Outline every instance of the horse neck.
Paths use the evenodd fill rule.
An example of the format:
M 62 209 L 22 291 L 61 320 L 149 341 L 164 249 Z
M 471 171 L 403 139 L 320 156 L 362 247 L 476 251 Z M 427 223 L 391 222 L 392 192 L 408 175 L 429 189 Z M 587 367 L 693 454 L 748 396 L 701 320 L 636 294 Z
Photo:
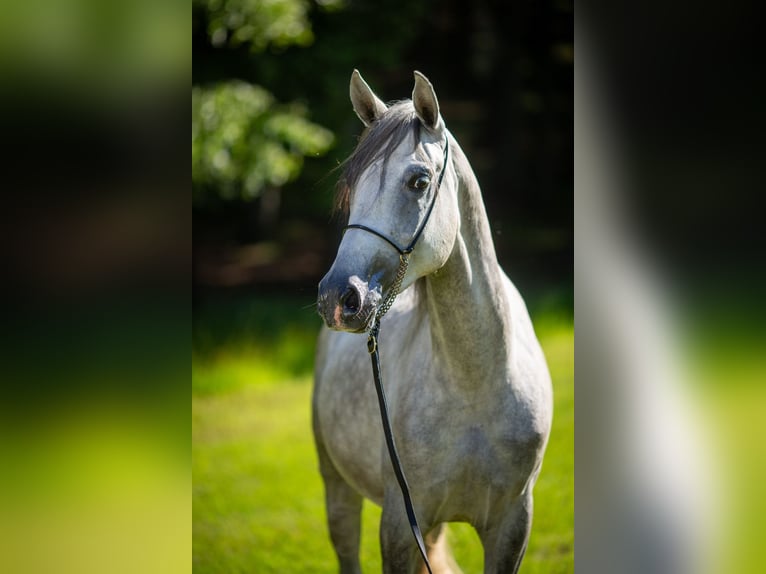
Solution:
M 453 164 L 458 181 L 458 196 L 461 221 L 460 230 L 450 257 L 440 270 L 426 278 L 427 303 L 435 353 L 439 355 L 444 365 L 449 369 L 450 379 L 458 385 L 474 386 L 492 381 L 502 382 L 509 366 L 510 320 L 510 306 L 501 269 L 498 264 L 489 225 L 478 182 L 465 156 L 452 139 Z

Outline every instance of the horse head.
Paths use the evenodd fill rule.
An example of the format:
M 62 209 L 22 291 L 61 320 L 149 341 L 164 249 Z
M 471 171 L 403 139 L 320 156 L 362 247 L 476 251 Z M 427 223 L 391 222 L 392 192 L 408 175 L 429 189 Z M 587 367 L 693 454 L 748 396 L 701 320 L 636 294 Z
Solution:
M 409 260 L 400 290 L 404 290 L 418 278 L 433 273 L 443 266 L 451 254 L 460 225 L 455 172 L 450 170 L 449 135 L 439 111 L 439 105 L 433 87 L 426 77 L 416 71 L 412 100 L 401 101 L 388 106 L 377 97 L 355 69 L 350 84 L 350 95 L 354 110 L 365 126 L 357 148 L 346 161 L 339 183 L 340 202 L 352 223 L 346 227 L 333 264 L 319 285 L 318 310 L 329 328 L 362 333 L 369 328 L 379 307 L 394 285 L 402 256 Z

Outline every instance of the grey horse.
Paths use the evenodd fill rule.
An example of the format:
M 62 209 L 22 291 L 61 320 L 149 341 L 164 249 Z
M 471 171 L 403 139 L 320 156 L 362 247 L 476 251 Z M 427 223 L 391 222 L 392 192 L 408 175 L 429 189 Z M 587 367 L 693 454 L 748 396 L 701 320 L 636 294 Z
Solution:
M 377 230 L 381 235 L 357 227 L 346 230 L 331 268 L 319 284 L 318 309 L 325 322 L 318 341 L 313 398 L 313 428 L 325 490 L 329 532 L 343 573 L 359 573 L 360 520 L 363 496 L 381 506 L 380 542 L 384 573 L 417 573 L 424 567 L 408 523 L 399 487 L 386 449 L 365 340 L 358 335 L 367 331 L 394 281 L 400 260 L 390 241 L 406 246 L 434 200 L 432 213 L 411 256 L 400 294 L 382 321 L 379 340 L 384 383 L 393 431 L 434 572 L 460 572 L 446 545 L 444 522 L 467 522 L 475 528 L 484 548 L 485 573 L 517 573 L 530 535 L 534 485 L 540 471 L 552 419 L 552 389 L 547 365 L 522 297 L 498 264 L 479 185 L 467 159 L 444 123 L 432 84 L 417 71 L 412 99 L 385 105 L 355 69 L 349 86 L 353 109 L 366 127 L 355 151 L 344 164 L 339 184 L 339 203 L 351 222 Z M 436 180 L 445 171 L 436 197 Z

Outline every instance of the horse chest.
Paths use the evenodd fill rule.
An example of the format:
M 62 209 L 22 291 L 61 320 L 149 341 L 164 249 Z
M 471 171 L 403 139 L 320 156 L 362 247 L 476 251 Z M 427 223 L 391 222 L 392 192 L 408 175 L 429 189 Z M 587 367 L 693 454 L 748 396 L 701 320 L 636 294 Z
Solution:
M 410 485 L 423 508 L 438 521 L 465 521 L 477 526 L 484 525 L 496 509 L 505 506 L 523 491 L 537 463 L 537 446 L 530 447 L 525 438 L 516 432 L 512 419 L 513 413 L 504 400 L 497 400 L 492 408 L 482 408 L 483 416 L 478 416 L 471 405 L 446 399 L 433 410 L 425 409 L 419 419 L 413 416 L 407 418 L 411 421 L 419 420 L 420 424 L 409 423 L 398 428 L 400 449 Z
M 519 480 L 525 480 L 530 471 L 530 454 L 536 454 L 536 449 L 529 449 L 528 438 L 518 430 L 527 425 L 522 419 L 526 416 L 508 397 L 496 396 L 483 397 L 477 391 L 469 401 L 464 394 L 444 393 L 440 396 L 432 393 L 429 401 L 409 400 L 397 429 L 412 467 L 422 469 L 423 479 L 433 485 L 444 484 L 453 492 L 461 489 L 472 493 L 478 488 L 492 487 L 498 491 L 516 488 Z
M 461 388 L 443 369 L 443 363 L 421 351 L 430 349 L 429 333 L 415 329 L 409 335 L 382 341 L 383 375 L 395 437 L 406 475 L 414 491 L 428 492 L 429 506 L 442 509 L 444 520 L 463 519 L 480 520 L 482 508 L 499 502 L 499 498 L 519 493 L 536 466 L 540 444 L 533 418 L 509 385 L 487 383 L 481 388 Z M 369 357 L 357 336 L 333 336 L 335 360 L 327 364 L 318 398 L 318 414 L 325 444 L 336 466 L 346 480 L 367 497 L 380 504 L 384 490 L 384 478 L 390 465 L 384 443 L 379 410 L 370 371 Z

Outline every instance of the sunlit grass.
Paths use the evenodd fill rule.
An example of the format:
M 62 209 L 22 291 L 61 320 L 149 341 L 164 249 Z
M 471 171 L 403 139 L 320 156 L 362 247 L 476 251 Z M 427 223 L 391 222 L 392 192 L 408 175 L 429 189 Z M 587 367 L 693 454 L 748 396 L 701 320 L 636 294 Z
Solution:
M 692 367 L 690 393 L 705 425 L 706 437 L 712 437 L 714 444 L 706 444 L 706 452 L 715 466 L 716 508 L 721 515 L 716 517 L 715 531 L 720 535 L 719 545 L 720 563 L 717 572 L 736 572 L 746 574 L 762 572 L 762 534 L 766 528 L 766 498 L 763 494 L 763 485 L 766 481 L 766 459 L 763 455 L 763 446 L 766 434 L 766 355 L 763 351 L 765 343 L 763 331 L 753 332 L 753 326 L 745 323 L 733 325 L 720 321 L 712 327 L 708 325 L 694 332 L 690 363 Z
M 326 533 L 323 492 L 309 424 L 310 381 L 305 379 L 295 384 L 263 387 L 251 386 L 239 391 L 213 397 L 195 398 L 193 402 L 194 479 L 194 572 L 335 572 L 335 559 Z M 375 523 L 380 513 L 365 511 L 364 561 L 380 564 Z
M 70 405 L 67 411 L 50 412 L 44 417 L 3 422 L 5 432 L 0 435 L 0 457 L 5 462 L 0 482 L 0 572 L 77 574 L 116 573 L 176 574 L 189 571 L 189 495 L 188 456 L 155 418 L 128 405 L 111 403 L 100 398 L 88 404 Z
M 242 335 L 218 345 L 214 336 L 193 357 L 192 429 L 193 433 L 193 560 L 195 573 L 252 572 L 330 573 L 338 570 L 326 527 L 323 491 L 310 426 L 311 365 L 318 323 L 313 314 L 306 316 L 296 302 L 292 313 L 280 307 L 283 303 L 263 303 L 265 316 L 280 314 L 299 317 L 289 329 L 272 331 L 272 339 L 264 338 L 261 331 L 270 320 L 262 320 L 258 306 L 247 306 L 241 312 L 229 314 Z M 535 512 L 533 530 L 524 565 L 524 572 L 559 573 L 573 572 L 573 327 L 571 321 L 549 312 L 538 323 L 538 330 L 554 379 L 555 407 L 554 424 L 542 473 L 535 489 Z M 483 554 L 478 538 L 469 525 L 450 525 L 450 542 L 464 573 L 482 572 Z M 378 533 L 380 509 L 367 501 L 364 507 L 361 557 L 365 572 L 380 572 Z M 224 334 L 225 319 L 217 328 Z M 204 330 L 206 322 L 194 326 Z

